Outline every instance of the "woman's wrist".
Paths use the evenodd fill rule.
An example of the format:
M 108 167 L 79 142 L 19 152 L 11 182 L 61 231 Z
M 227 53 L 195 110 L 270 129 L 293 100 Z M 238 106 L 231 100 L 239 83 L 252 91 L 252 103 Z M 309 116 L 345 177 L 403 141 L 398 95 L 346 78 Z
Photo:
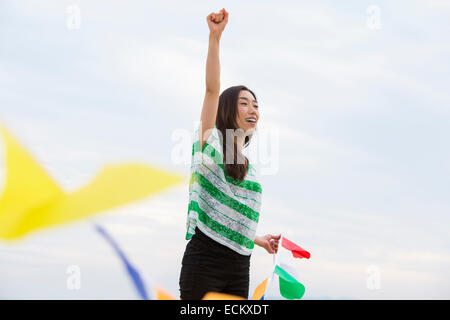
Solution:
M 259 246 L 261 246 L 261 241 L 259 240 L 261 240 L 259 236 L 255 236 L 254 243 Z
M 211 40 L 216 41 L 220 41 L 220 40 L 222 33 L 223 32 L 210 32 L 209 37 L 210 42 Z

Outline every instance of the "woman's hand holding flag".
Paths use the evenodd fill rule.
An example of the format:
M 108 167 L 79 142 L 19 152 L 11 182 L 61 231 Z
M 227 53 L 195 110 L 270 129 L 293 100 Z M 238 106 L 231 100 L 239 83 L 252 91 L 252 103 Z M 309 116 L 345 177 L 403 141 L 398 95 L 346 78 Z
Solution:
M 301 299 L 305 292 L 304 284 L 300 283 L 299 278 L 295 269 L 286 263 L 278 263 L 275 254 L 273 257 L 273 264 L 274 268 L 269 276 L 257 286 L 252 297 L 252 300 L 266 300 L 266 290 L 270 291 L 270 287 L 273 286 L 274 280 L 278 280 L 275 283 L 278 287 L 280 294 L 285 298 L 290 300 L 295 299 Z M 265 236 L 255 238 L 255 243 L 265 248 L 270 253 L 278 253 L 278 244 L 282 235 L 277 236 L 267 235 Z M 310 253 L 295 243 L 283 237 L 281 240 L 281 246 L 292 253 L 292 258 L 310 258 Z
M 264 236 L 256 236 L 254 242 L 259 246 L 265 249 L 270 254 L 276 254 L 278 251 L 279 241 L 281 237 L 281 234 L 276 236 L 269 234 L 268 234 Z

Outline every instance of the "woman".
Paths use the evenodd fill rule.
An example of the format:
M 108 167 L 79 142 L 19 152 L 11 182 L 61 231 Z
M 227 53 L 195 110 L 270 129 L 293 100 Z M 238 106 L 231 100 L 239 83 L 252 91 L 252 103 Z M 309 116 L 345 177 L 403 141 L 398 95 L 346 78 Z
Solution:
M 206 90 L 201 117 L 200 127 L 195 136 L 191 170 L 192 176 L 189 188 L 189 202 L 186 239 L 189 240 L 183 258 L 179 282 L 181 299 L 199 300 L 208 292 L 220 292 L 248 298 L 250 257 L 255 244 L 264 248 L 271 254 L 277 253 L 280 236 L 267 235 L 263 236 L 255 236 L 261 202 L 261 187 L 256 178 L 254 168 L 242 153 L 242 149 L 248 145 L 259 119 L 258 102 L 253 92 L 244 86 L 235 86 L 224 90 L 220 96 L 220 77 L 219 44 L 222 33 L 228 21 L 228 12 L 224 8 L 218 13 L 211 13 L 206 17 L 209 28 L 209 46 L 206 67 Z

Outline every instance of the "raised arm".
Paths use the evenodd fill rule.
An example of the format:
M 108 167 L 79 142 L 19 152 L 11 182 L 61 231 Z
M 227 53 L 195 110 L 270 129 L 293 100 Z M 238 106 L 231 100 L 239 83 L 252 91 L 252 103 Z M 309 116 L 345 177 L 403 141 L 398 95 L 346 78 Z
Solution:
M 209 42 L 207 59 L 206 64 L 206 88 L 201 117 L 200 129 L 201 137 L 201 148 L 207 140 L 211 131 L 215 124 L 216 120 L 220 91 L 220 62 L 219 58 L 220 40 L 223 31 L 228 21 L 228 13 L 224 8 L 218 13 L 212 13 L 207 16 L 207 21 L 210 32 L 209 37 Z

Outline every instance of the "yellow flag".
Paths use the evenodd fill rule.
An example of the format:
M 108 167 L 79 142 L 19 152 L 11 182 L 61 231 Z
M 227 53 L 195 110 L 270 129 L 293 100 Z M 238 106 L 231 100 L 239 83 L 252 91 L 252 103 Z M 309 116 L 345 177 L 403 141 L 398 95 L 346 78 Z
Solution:
M 72 193 L 65 193 L 58 185 L 3 126 L 1 130 L 5 148 L 6 181 L 0 200 L 0 239 L 11 240 L 16 239 L 32 231 L 39 229 L 72 221 L 140 199 L 169 187 L 184 180 L 180 176 L 141 164 L 108 165 L 104 168 L 95 179 L 84 187 Z
M 252 300 L 261 300 L 261 299 L 264 294 L 266 290 L 268 279 L 267 277 L 265 280 L 256 287 L 254 293 L 252 297 Z
M 244 298 L 239 296 L 222 293 L 214 292 L 208 292 L 203 298 L 202 300 L 247 300 Z
M 156 300 L 178 300 L 178 299 L 174 297 L 174 296 L 164 289 L 160 287 L 156 286 L 154 289 L 156 293 Z

